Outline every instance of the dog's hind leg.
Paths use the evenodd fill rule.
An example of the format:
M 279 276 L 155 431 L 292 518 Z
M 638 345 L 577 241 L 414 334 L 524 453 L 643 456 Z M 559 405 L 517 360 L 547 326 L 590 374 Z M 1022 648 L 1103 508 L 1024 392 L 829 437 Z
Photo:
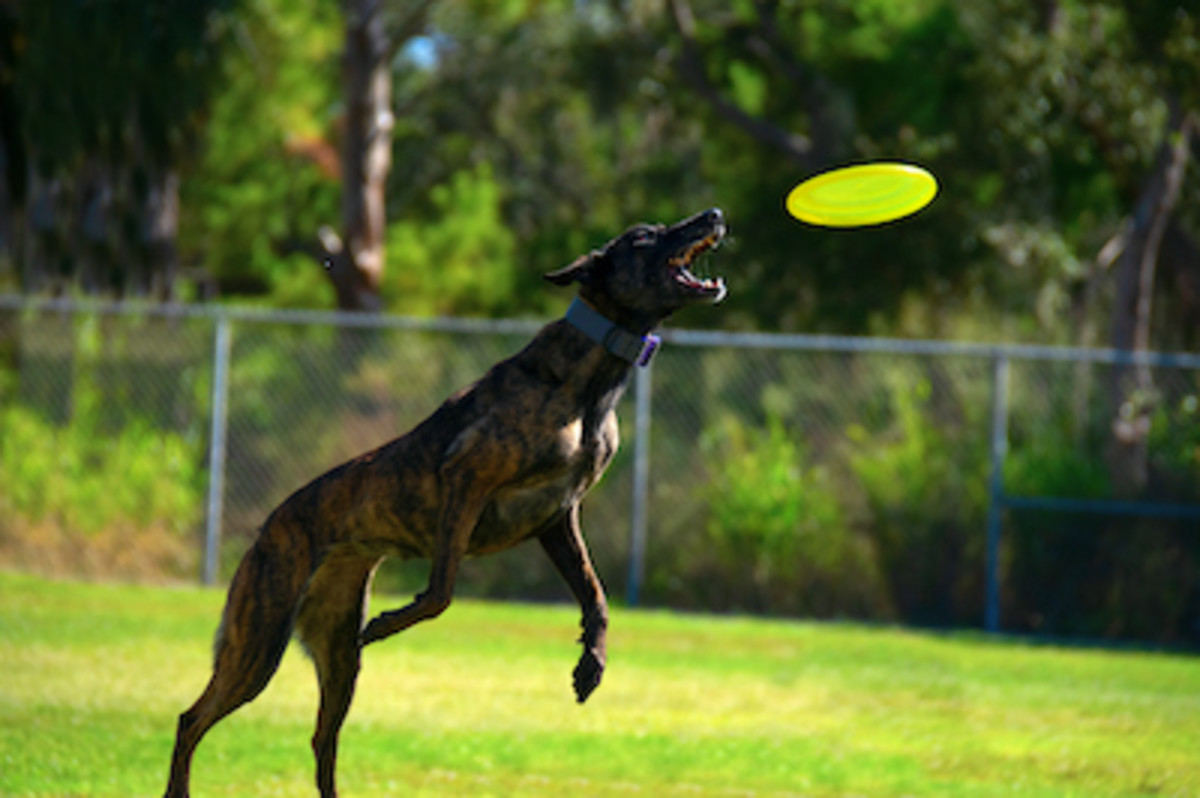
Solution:
M 320 689 L 320 705 L 315 733 L 312 742 L 317 768 L 316 782 L 322 798 L 336 796 L 335 778 L 338 736 L 352 699 L 360 666 L 359 632 L 362 628 L 368 591 L 378 560 L 348 556 L 330 558 L 314 574 L 297 618 L 297 634 L 314 661 Z
M 270 544 L 260 539 L 246 554 L 232 582 L 215 648 L 213 674 L 206 688 L 194 705 L 180 716 L 166 797 L 181 798 L 188 795 L 190 766 L 193 754 L 202 737 L 217 722 L 258 695 L 265 687 L 277 669 L 290 637 L 297 598 L 304 582 L 298 576 L 281 570 Z

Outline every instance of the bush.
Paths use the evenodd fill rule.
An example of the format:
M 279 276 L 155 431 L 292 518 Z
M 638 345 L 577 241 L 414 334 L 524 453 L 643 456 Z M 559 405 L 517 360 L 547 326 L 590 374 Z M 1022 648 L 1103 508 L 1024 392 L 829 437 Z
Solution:
M 1159 405 L 1152 417 L 1148 446 L 1155 476 L 1170 499 L 1175 501 L 1200 502 L 1200 383 L 1181 395 Z
M 200 423 L 200 380 L 190 366 L 191 329 L 139 325 L 106 331 L 99 317 L 86 317 L 70 325 L 31 318 L 21 338 L 19 369 L 6 372 L 0 391 L 0 559 L 10 564 L 63 573 L 159 578 L 181 576 L 196 560 L 194 533 L 203 517 L 206 476 L 204 423 Z
M 389 226 L 386 241 L 389 263 L 382 292 L 386 304 L 394 312 L 415 315 L 469 315 L 504 316 L 517 308 L 517 283 L 520 273 L 515 235 L 503 218 L 501 189 L 486 164 L 472 170 L 456 172 L 448 182 L 433 189 L 432 198 L 436 213 L 434 219 L 403 219 Z
M 1194 523 L 1182 519 L 1130 518 L 1105 514 L 1024 509 L 1009 511 L 1004 531 L 1004 623 L 1009 629 L 1069 636 L 1124 636 L 1172 642 L 1196 642 L 1196 620 L 1200 598 L 1196 588 L 1200 565 L 1200 545 L 1196 540 Z M 1025 497 L 1109 499 L 1115 491 L 1107 464 L 1084 443 L 1072 442 L 1068 429 L 1061 425 L 1044 427 L 1009 456 L 1005 477 L 1007 493 Z M 1191 406 L 1184 398 L 1178 407 L 1161 407 L 1154 417 L 1149 446 L 1161 490 L 1187 486 L 1188 458 L 1194 456 L 1195 439 L 1186 418 L 1169 419 L 1171 432 L 1162 431 L 1167 413 L 1187 414 Z
M 907 620 L 928 624 L 975 623 L 980 616 L 982 603 L 983 533 L 987 502 L 987 458 L 981 440 L 970 437 L 971 424 L 955 424 L 944 418 L 936 419 L 931 406 L 932 386 L 927 378 L 896 372 L 891 378 L 891 428 L 872 436 L 862 427 L 852 427 L 849 434 L 857 450 L 850 459 L 863 491 L 871 517 L 868 525 L 898 609 Z
M 102 433 L 97 429 L 95 409 L 86 389 L 77 388 L 76 412 L 65 426 L 56 426 L 32 410 L 18 405 L 0 411 L 0 501 L 5 517 L 20 516 L 35 523 L 48 520 L 85 535 L 94 534 L 118 522 L 127 521 L 140 526 L 161 525 L 177 535 L 194 531 L 203 507 L 205 477 L 202 469 L 202 449 L 179 434 L 152 429 L 148 424 L 136 421 L 115 432 Z
M 726 593 L 719 602 L 722 607 L 756 611 L 834 616 L 838 615 L 877 616 L 889 614 L 872 547 L 848 528 L 833 479 L 825 467 L 808 464 L 804 448 L 776 416 L 769 419 L 765 428 L 745 427 L 730 415 L 704 437 L 701 444 L 716 469 L 702 493 L 708 509 L 705 536 L 711 556 L 709 585 L 722 584 Z

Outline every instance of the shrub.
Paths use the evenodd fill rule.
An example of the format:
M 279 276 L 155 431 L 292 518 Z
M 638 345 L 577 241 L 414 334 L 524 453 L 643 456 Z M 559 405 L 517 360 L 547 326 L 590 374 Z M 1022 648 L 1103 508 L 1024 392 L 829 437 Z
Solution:
M 168 337 L 160 328 L 136 326 L 104 331 L 100 318 L 89 315 L 67 325 L 32 319 L 23 334 L 19 370 L 7 371 L 0 396 L 0 559 L 12 564 L 78 574 L 145 577 L 179 576 L 195 562 L 194 534 L 202 518 L 206 483 L 204 417 L 198 412 L 199 372 L 190 369 L 191 330 L 177 326 Z
M 979 439 L 969 436 L 966 425 L 935 418 L 931 405 L 932 387 L 929 379 L 897 371 L 891 377 L 891 428 L 872 436 L 862 427 L 852 427 L 848 433 L 856 448 L 850 463 L 861 485 L 870 515 L 868 526 L 890 585 L 894 601 L 904 617 L 917 622 L 936 624 L 975 622 L 979 616 L 982 592 L 984 519 L 987 505 L 987 457 Z
M 887 615 L 887 607 L 874 555 L 867 541 L 852 532 L 847 524 L 832 477 L 824 466 L 809 464 L 803 447 L 776 416 L 769 419 L 765 428 L 746 427 L 729 415 L 704 437 L 702 445 L 715 471 L 703 493 L 708 512 L 705 533 L 711 548 L 713 577 L 725 586 L 724 606 L 747 610 L 822 615 Z
M 1181 396 L 1162 403 L 1153 415 L 1148 445 L 1156 476 L 1174 501 L 1200 502 L 1200 416 L 1200 384 Z
M 1128 517 L 1095 513 L 1024 509 L 1009 511 L 1004 531 L 1004 623 L 1010 629 L 1074 636 L 1127 636 L 1171 642 L 1196 642 L 1197 575 L 1200 571 L 1200 547 L 1196 540 L 1194 522 L 1178 519 Z M 1007 494 L 1026 497 L 1108 499 L 1116 493 L 1107 463 L 1086 440 L 1073 441 L 1066 425 L 1046 425 L 1010 453 L 1005 474 Z M 1185 396 L 1178 404 L 1164 404 L 1154 414 L 1149 442 L 1154 488 L 1173 498 L 1186 500 L 1196 481 L 1188 479 L 1197 440 L 1187 414 L 1195 409 Z M 1092 439 L 1103 438 L 1107 429 L 1090 430 Z
M 160 525 L 179 535 L 195 530 L 203 504 L 205 480 L 200 447 L 179 434 L 152 429 L 148 424 L 135 421 L 114 432 L 99 432 L 86 390 L 77 388 L 77 409 L 66 426 L 56 426 L 34 411 L 19 405 L 0 411 L 0 500 L 7 516 L 20 516 L 35 522 L 50 520 L 87 536 L 118 522 L 127 521 L 140 526 Z
M 395 312 L 418 315 L 506 315 L 518 305 L 516 293 L 519 270 L 515 235 L 503 218 L 501 189 L 487 166 L 482 165 L 472 170 L 459 171 L 431 192 L 436 213 L 432 219 L 403 219 L 389 226 L 386 245 L 390 262 L 383 291 L 385 303 Z

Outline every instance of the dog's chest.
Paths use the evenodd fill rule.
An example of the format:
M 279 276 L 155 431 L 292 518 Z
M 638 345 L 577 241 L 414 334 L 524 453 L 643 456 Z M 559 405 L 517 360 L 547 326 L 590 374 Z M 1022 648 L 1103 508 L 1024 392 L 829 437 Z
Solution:
M 547 440 L 536 467 L 526 477 L 500 489 L 486 508 L 472 537 L 471 553 L 485 553 L 508 547 L 536 532 L 540 527 L 579 500 L 600 478 L 617 450 L 619 435 L 616 414 L 610 410 L 597 422 L 590 425 L 581 417 L 561 426 Z

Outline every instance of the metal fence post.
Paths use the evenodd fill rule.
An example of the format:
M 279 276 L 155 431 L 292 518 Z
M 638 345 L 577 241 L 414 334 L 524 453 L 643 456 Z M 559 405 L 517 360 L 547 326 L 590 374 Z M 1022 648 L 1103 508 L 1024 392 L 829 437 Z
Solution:
M 209 481 L 206 514 L 206 529 L 204 575 L 204 583 L 211 586 L 216 584 L 219 577 L 219 550 L 224 487 L 225 451 L 227 420 L 227 403 L 232 331 L 232 322 L 227 314 L 222 313 L 217 316 L 214 346 L 214 361 L 212 391 L 212 410 L 209 459 Z
M 999 548 L 1005 500 L 1004 491 L 1003 471 L 1008 449 L 1008 413 L 1010 360 L 1007 354 L 1001 353 L 994 357 L 993 403 L 990 447 L 991 453 L 991 473 L 989 489 L 989 507 L 987 524 L 985 628 L 990 632 L 998 632 L 1000 627 L 999 564 Z
M 646 546 L 650 443 L 652 363 L 645 366 L 637 369 L 635 379 L 635 428 L 631 523 L 631 540 L 627 595 L 628 606 L 636 606 L 639 600 L 641 587 L 645 572 L 645 550 Z

